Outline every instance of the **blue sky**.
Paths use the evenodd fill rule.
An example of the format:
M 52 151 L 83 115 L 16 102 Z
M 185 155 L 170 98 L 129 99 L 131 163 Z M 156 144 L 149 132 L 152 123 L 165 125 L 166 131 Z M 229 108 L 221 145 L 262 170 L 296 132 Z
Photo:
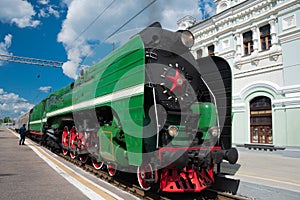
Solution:
M 213 0 L 190 0 L 186 1 L 178 0 L 157 0 L 149 7 L 112 37 L 105 41 L 107 37 L 152 1 L 148 0 L 26 0 L 0 0 L 0 54 L 19 56 L 59 61 L 64 62 L 63 68 L 54 68 L 0 61 L 0 118 L 7 116 L 15 118 L 26 112 L 48 95 L 50 91 L 56 90 L 74 81 L 82 65 L 90 66 L 112 51 L 112 42 L 119 45 L 123 43 L 134 33 L 155 21 L 160 21 L 165 29 L 177 30 L 177 21 L 187 15 L 194 17 L 199 22 L 202 18 L 201 7 L 207 16 L 214 14 Z

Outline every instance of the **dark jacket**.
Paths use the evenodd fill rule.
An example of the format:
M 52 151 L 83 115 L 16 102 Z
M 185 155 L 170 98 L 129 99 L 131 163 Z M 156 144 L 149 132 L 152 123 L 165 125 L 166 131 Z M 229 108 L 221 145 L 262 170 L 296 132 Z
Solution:
M 25 126 L 22 126 L 19 131 L 19 132 L 21 135 L 25 135 L 26 131 L 26 130 Z

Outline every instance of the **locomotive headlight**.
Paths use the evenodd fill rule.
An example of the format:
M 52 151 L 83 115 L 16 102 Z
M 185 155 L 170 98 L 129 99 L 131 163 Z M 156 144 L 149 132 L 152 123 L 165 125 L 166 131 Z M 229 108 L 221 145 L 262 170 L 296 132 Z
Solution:
M 218 137 L 220 133 L 220 131 L 218 127 L 212 127 L 207 131 L 212 135 L 210 136 L 217 137 Z
M 160 37 L 157 35 L 153 35 L 152 37 L 152 41 L 154 45 L 158 45 L 160 42 Z
M 169 126 L 168 131 L 169 135 L 173 137 L 175 137 L 178 133 L 178 128 L 175 126 Z
M 191 48 L 194 44 L 194 38 L 193 34 L 190 31 L 184 30 L 179 32 L 181 32 L 181 41 L 186 47 Z

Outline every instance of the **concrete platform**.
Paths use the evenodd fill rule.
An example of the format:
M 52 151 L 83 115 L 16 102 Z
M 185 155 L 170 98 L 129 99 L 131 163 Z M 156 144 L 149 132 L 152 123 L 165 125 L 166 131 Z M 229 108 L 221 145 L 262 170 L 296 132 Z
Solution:
M 253 199 L 260 199 L 264 200 L 268 199 L 273 200 L 279 200 L 283 199 L 292 200 L 296 200 L 300 199 L 300 151 L 298 151 L 298 156 L 292 156 L 288 150 L 268 151 L 250 150 L 246 148 L 238 148 L 239 154 L 239 159 L 236 165 L 231 165 L 227 163 L 223 163 L 221 166 L 221 171 L 220 182 L 223 186 L 227 185 L 225 190 Z M 217 187 L 221 187 L 219 184 Z
M 7 129 L 0 129 L 0 193 L 1 191 L 0 199 L 12 199 L 25 200 L 29 199 L 33 200 L 48 199 L 80 200 L 85 199 L 137 199 L 137 198 L 95 177 L 61 158 L 44 148 L 32 143 L 28 139 L 23 147 L 18 145 L 18 135 L 12 131 Z M 300 199 L 300 151 L 293 149 L 292 154 L 287 150 L 279 151 L 266 151 L 250 150 L 246 148 L 238 148 L 239 154 L 239 159 L 236 165 L 231 165 L 227 163 L 223 163 L 221 167 L 222 174 L 216 180 L 215 188 L 221 188 L 225 191 L 230 192 L 246 197 L 250 199 L 275 200 L 287 199 L 288 200 L 296 200 Z
M 114 187 L 87 173 L 74 165 L 66 163 L 64 160 L 40 146 L 35 144 L 28 140 L 26 140 L 25 145 L 19 145 L 18 142 L 19 139 L 17 134 L 8 129 L 0 129 L 0 195 L 0 199 L 7 199 L 12 200 L 16 199 L 21 200 L 29 199 L 34 200 L 49 199 L 53 200 L 58 199 L 70 200 L 103 199 L 137 199 L 135 197 Z

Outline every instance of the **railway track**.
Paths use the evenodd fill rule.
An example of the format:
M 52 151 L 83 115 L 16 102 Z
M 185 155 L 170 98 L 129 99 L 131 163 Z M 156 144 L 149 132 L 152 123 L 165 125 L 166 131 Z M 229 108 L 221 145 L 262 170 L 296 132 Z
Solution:
M 207 189 L 200 193 L 164 193 L 153 191 L 144 191 L 137 185 L 136 174 L 127 173 L 123 172 L 119 172 L 117 176 L 110 176 L 106 171 L 102 169 L 97 171 L 91 164 L 89 160 L 85 163 L 83 163 L 77 159 L 73 159 L 68 155 L 63 155 L 62 153 L 58 153 L 54 152 L 55 153 L 67 161 L 86 171 L 100 179 L 105 181 L 115 186 L 124 191 L 128 192 L 141 199 L 150 200 L 170 200 L 174 199 L 191 200 L 191 199 L 196 200 L 245 200 L 248 198 L 238 196 L 231 194 L 214 190 L 212 189 Z M 44 147 L 53 152 L 52 149 L 46 146 Z
M 58 155 L 68 161 L 72 163 L 86 171 L 107 182 L 115 186 L 136 196 L 139 198 L 147 200 L 151 200 L 156 199 L 167 200 L 171 198 L 161 196 L 160 194 L 149 191 L 144 191 L 137 185 L 133 183 L 136 182 L 136 178 L 135 174 L 126 173 L 122 172 L 119 172 L 117 176 L 113 177 L 109 176 L 109 175 L 106 171 L 102 170 L 97 170 L 87 162 L 88 163 L 83 163 L 77 159 L 73 159 L 69 156 L 64 155 L 60 152 Z

